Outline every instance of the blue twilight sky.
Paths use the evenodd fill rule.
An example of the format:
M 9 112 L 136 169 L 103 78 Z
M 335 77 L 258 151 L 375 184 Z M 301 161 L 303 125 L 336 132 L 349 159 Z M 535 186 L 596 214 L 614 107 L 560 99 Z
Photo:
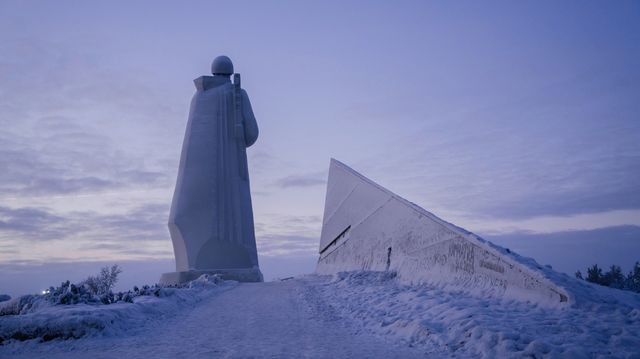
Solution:
M 160 271 L 172 271 L 172 249 L 166 225 L 194 78 L 208 74 L 212 58 L 223 53 L 231 57 L 251 98 L 262 135 L 249 153 L 258 249 L 264 273 L 268 278 L 313 271 L 318 245 L 329 157 L 337 158 L 391 190 L 454 223 L 569 273 L 593 263 L 629 265 L 640 257 L 640 2 L 564 1 L 491 2 L 363 1 L 113 2 L 63 1 L 37 2 L 3 0 L 0 9 L 0 292 L 15 294 L 34 291 L 67 278 L 80 279 L 106 262 L 124 265 L 126 281 L 154 281 Z

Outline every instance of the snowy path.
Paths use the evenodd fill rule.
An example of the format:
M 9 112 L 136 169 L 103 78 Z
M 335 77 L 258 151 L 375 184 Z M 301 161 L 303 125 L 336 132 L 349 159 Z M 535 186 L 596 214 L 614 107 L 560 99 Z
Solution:
M 97 337 L 45 343 L 21 343 L 11 348 L 0 348 L 0 357 L 23 358 L 188 358 L 278 358 L 282 357 L 343 358 L 405 358 L 424 357 L 424 352 L 399 343 L 388 342 L 380 337 L 362 332 L 347 319 L 339 317 L 306 280 L 298 279 L 288 281 L 238 285 L 234 288 L 221 292 L 174 317 L 163 321 L 152 321 L 126 336 L 118 337 Z

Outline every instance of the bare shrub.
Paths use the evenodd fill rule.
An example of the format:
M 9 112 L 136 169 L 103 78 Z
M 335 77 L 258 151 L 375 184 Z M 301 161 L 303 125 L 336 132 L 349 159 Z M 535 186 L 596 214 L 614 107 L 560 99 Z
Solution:
M 114 287 L 118 279 L 119 274 L 123 272 L 121 269 L 116 263 L 110 267 L 108 266 L 103 267 L 100 272 L 97 276 L 90 276 L 80 284 L 85 286 L 89 291 L 91 293 L 95 295 L 104 295 L 109 293 Z

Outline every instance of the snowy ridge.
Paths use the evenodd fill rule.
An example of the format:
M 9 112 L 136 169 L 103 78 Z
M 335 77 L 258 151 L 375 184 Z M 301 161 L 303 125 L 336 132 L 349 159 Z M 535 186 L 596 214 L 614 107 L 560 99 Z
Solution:
M 419 206 L 399 196 L 367 178 L 338 160 L 331 159 L 317 272 L 323 274 L 330 274 L 347 270 L 396 270 L 401 279 L 414 283 L 428 282 L 465 288 L 483 295 L 506 295 L 510 297 L 543 302 L 553 305 L 570 303 L 574 299 L 564 286 L 560 275 L 508 250 L 495 245 L 466 230 L 443 220 Z

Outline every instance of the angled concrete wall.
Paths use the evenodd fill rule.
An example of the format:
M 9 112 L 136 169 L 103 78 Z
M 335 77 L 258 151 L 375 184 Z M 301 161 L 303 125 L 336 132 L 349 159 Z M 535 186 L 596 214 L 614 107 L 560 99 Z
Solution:
M 337 160 L 331 159 L 317 269 L 317 273 L 326 274 L 355 270 L 395 271 L 402 281 L 414 283 L 429 283 L 484 295 L 504 296 L 524 300 L 564 303 L 570 300 L 567 292 L 536 269 L 536 265 L 504 249 L 489 243 L 469 232 L 444 221 L 429 212 L 383 188 Z

